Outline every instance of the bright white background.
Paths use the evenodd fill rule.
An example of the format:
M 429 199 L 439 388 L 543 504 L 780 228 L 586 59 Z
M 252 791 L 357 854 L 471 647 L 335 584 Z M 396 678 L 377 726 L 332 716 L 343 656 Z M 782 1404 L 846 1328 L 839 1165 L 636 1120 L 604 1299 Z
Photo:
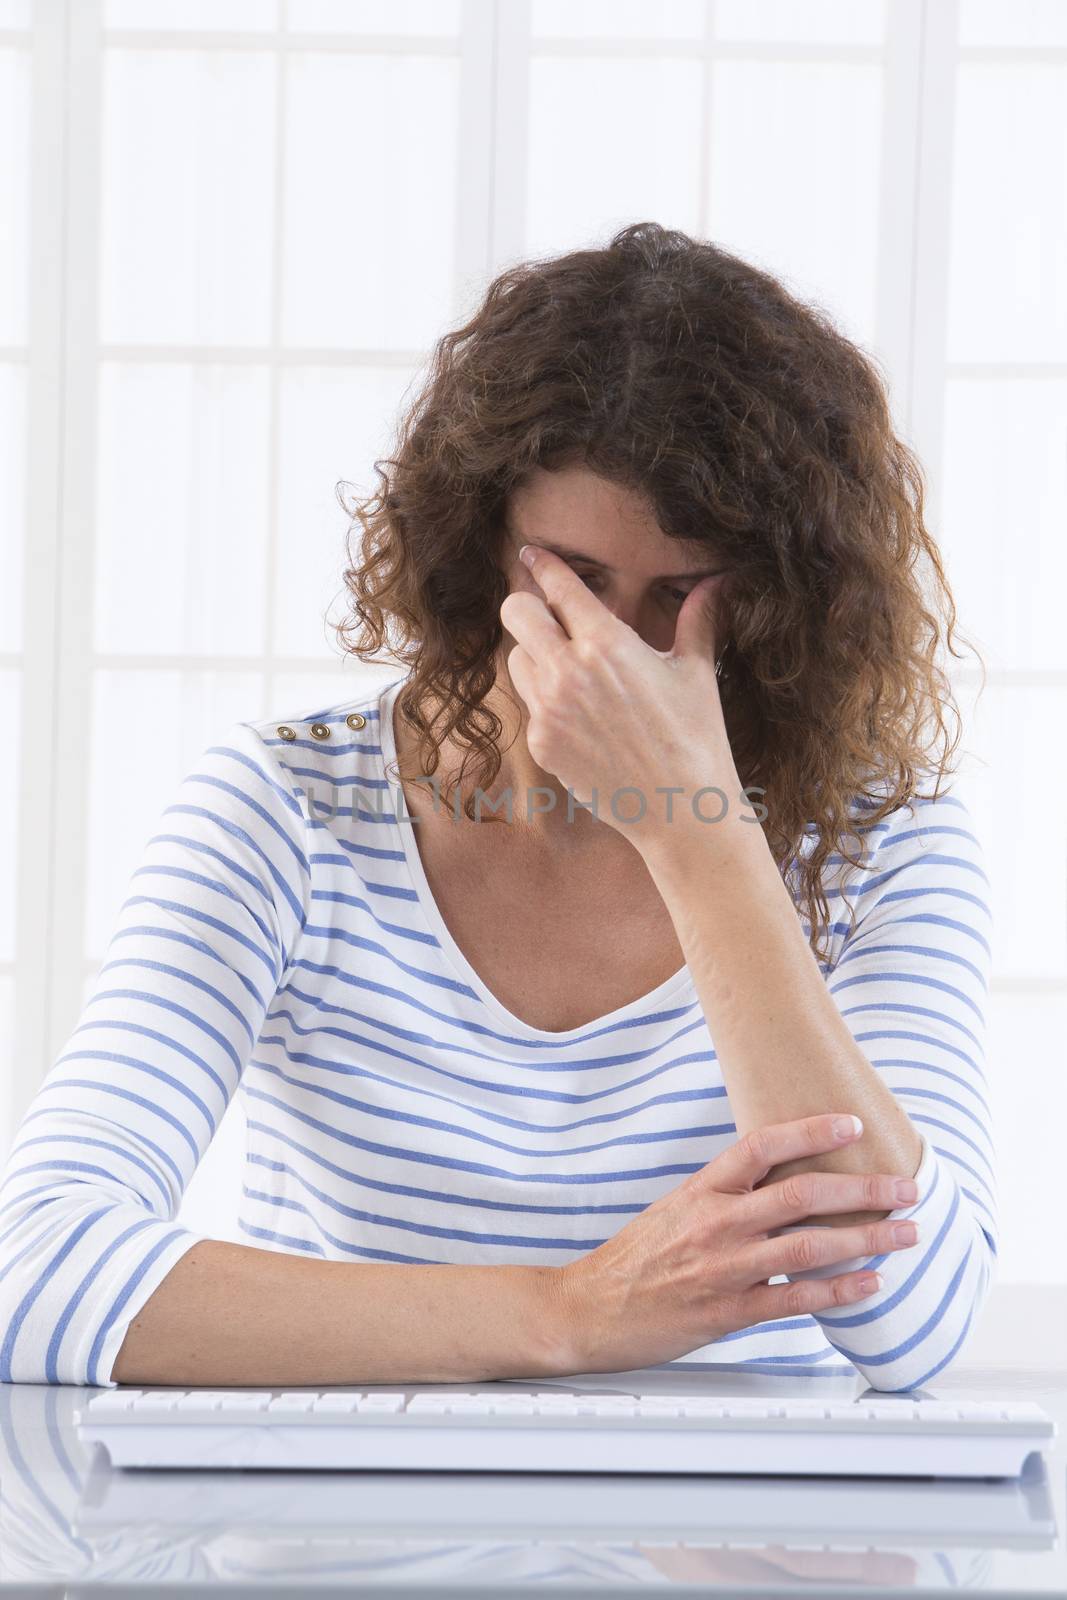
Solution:
M 1003 1217 L 1002 1284 L 1064 1285 L 1062 1145 L 1067 1118 L 1067 627 L 1061 614 L 1067 587 L 1067 4 L 1052 0 L 352 0 L 0 0 L 0 592 L 0 1146 L 71 1033 L 145 839 L 195 756 L 234 719 L 292 716 L 396 673 L 343 664 L 322 619 L 339 614 L 345 517 L 333 494 L 339 479 L 369 491 L 407 390 L 438 336 L 474 310 L 490 277 L 513 260 L 607 240 L 614 228 L 646 217 L 719 242 L 770 268 L 829 311 L 884 367 L 900 432 L 918 448 L 929 479 L 928 521 L 941 542 L 963 622 L 991 669 L 979 700 L 975 663 L 949 664 L 966 716 L 965 794 L 989 852 L 996 920 L 990 1059 Z M 242 1131 L 231 1114 L 194 1180 L 182 1216 L 230 1238 Z

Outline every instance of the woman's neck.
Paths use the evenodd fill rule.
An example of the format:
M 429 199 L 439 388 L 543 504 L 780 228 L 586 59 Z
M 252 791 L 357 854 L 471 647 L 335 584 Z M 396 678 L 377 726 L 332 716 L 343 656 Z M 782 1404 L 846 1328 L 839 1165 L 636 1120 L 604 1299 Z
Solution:
M 584 852 L 594 845 L 613 843 L 620 836 L 570 798 L 557 777 L 539 766 L 531 754 L 526 737 L 528 713 L 504 668 L 482 703 L 500 719 L 503 728 L 497 742 L 501 757 L 500 770 L 488 789 L 482 790 L 481 815 L 496 815 L 508 820 L 526 840 L 537 840 L 562 853 L 574 848 Z M 458 774 L 465 752 L 449 738 L 440 747 L 436 777 L 440 791 L 448 791 Z M 447 809 L 449 816 L 473 826 L 463 811 L 464 802 L 477 791 L 474 779 L 466 778 Z M 397 749 L 402 765 L 415 759 L 414 740 L 402 719 L 397 719 Z

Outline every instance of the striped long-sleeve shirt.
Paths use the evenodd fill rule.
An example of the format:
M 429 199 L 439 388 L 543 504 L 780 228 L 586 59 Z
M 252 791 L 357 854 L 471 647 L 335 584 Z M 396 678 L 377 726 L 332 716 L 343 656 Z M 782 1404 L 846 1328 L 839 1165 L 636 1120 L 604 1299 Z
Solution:
M 13 1142 L 0 1188 L 0 1380 L 106 1385 L 130 1321 L 181 1256 L 203 1237 L 179 1220 L 180 1199 L 232 1096 L 240 1094 L 248 1130 L 239 1230 L 255 1246 L 350 1262 L 562 1265 L 591 1250 L 738 1137 L 721 1071 L 688 966 L 644 996 L 582 1027 L 544 1033 L 511 1014 L 486 987 L 452 938 L 431 893 L 394 768 L 397 679 L 350 702 L 292 721 L 235 722 L 185 778 L 146 845 L 77 1027 L 33 1099 Z M 948 794 L 902 806 L 869 831 L 866 864 L 827 879 L 834 924 L 829 959 L 819 964 L 848 1028 L 923 1138 L 918 1201 L 892 1214 L 918 1220 L 919 1244 L 869 1259 L 884 1279 L 880 1292 L 844 1309 L 777 1319 L 728 1334 L 680 1359 L 796 1376 L 858 1372 L 880 1390 L 921 1387 L 960 1351 L 992 1280 L 997 1244 L 996 1192 L 984 1056 L 990 925 L 988 882 L 966 804 Z

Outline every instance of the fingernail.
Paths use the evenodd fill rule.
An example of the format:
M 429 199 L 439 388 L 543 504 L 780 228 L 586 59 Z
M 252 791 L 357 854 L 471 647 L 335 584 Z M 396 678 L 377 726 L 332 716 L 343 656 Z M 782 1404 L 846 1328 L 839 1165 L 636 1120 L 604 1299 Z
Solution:
M 524 544 L 519 551 L 519 558 L 527 567 L 531 567 L 534 557 L 534 547 L 528 544 Z
M 918 1190 L 916 1182 L 912 1180 L 898 1180 L 895 1185 L 895 1195 L 897 1200 L 904 1203 L 912 1202 L 917 1198 Z
M 841 1139 L 851 1138 L 862 1133 L 863 1127 L 861 1119 L 853 1115 L 834 1118 L 833 1129 L 836 1136 Z
M 895 1242 L 901 1244 L 912 1244 L 916 1242 L 918 1237 L 918 1227 L 913 1221 L 894 1223 L 893 1234 Z
M 866 1294 L 877 1292 L 882 1286 L 883 1281 L 880 1275 L 876 1273 L 865 1276 L 861 1279 L 860 1284 L 861 1291 Z

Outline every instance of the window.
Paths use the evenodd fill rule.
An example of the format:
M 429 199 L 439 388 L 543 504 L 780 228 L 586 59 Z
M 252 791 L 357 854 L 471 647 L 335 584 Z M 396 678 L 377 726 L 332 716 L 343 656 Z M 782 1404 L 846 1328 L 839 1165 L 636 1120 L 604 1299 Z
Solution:
M 1002 1171 L 1005 1279 L 1060 1282 L 1028 1215 L 1050 1214 L 1067 1093 L 1052 1045 L 1067 1035 L 1067 758 L 1052 731 L 1067 725 L 1067 634 L 1058 615 L 1067 580 L 1067 144 L 1067 19 L 1058 0 L 804 0 L 214 0 L 0 0 L 0 215 L 12 247 L 0 255 L 0 698 L 9 781 L 0 789 L 0 1076 L 4 1141 L 72 1028 L 142 843 L 182 773 L 230 719 L 298 715 L 394 674 L 344 662 L 323 620 L 343 610 L 340 570 L 347 519 L 334 493 L 340 479 L 369 491 L 409 388 L 438 336 L 472 311 L 490 277 L 512 261 L 606 239 L 614 228 L 646 217 L 716 240 L 766 266 L 825 309 L 883 365 L 900 431 L 917 446 L 963 624 L 991 666 L 983 696 L 973 662 L 949 664 L 966 713 L 965 785 L 990 853 L 998 924 L 991 1046 Z

